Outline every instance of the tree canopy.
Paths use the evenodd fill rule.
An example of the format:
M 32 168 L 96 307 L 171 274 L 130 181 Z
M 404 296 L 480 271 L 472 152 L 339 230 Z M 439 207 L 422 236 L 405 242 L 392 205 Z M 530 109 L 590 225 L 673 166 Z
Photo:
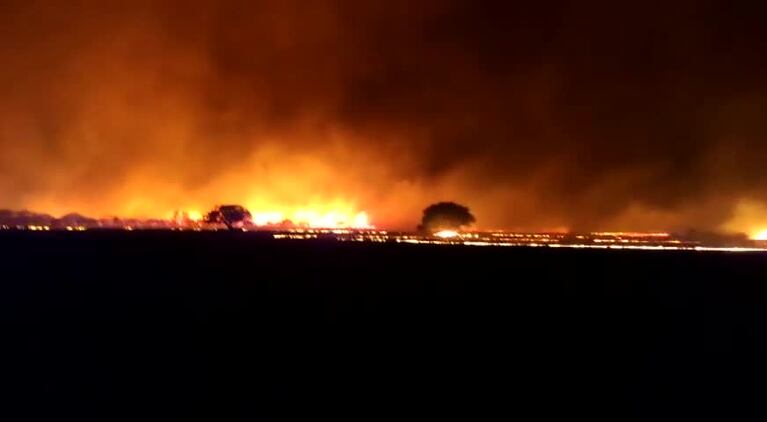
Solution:
M 241 226 L 250 222 L 251 216 L 250 212 L 242 206 L 236 205 L 223 205 L 209 212 L 205 217 L 205 221 L 209 223 L 216 223 L 225 224 L 227 228 L 232 229 L 236 226 Z
M 424 210 L 421 223 L 418 227 L 420 231 L 431 233 L 444 230 L 459 230 L 474 223 L 476 220 L 470 211 L 468 207 L 452 202 L 440 202 L 431 205 Z

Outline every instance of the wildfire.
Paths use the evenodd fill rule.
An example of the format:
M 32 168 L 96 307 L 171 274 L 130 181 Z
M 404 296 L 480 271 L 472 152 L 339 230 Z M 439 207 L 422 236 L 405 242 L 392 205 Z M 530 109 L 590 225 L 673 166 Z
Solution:
M 252 221 L 254 225 L 262 227 L 278 225 L 288 221 L 293 225 L 302 226 L 307 226 L 313 228 L 354 228 L 361 229 L 373 227 L 370 223 L 367 213 L 363 212 L 347 212 L 335 210 L 324 212 L 308 209 L 300 209 L 291 213 L 287 213 L 275 211 L 257 212 L 252 212 Z
M 253 204 L 244 207 L 250 214 L 250 218 L 246 225 L 251 225 L 257 227 L 266 227 L 326 229 L 371 229 L 375 228 L 371 223 L 368 214 L 364 211 L 359 211 L 349 204 L 337 203 L 328 203 L 302 207 L 271 208 L 268 204 Z M 165 219 L 181 226 L 192 224 L 197 227 L 206 220 L 207 213 L 200 212 L 198 208 L 186 208 L 167 213 Z
M 459 232 L 452 230 L 443 230 L 435 233 L 434 234 L 435 237 L 443 238 L 444 239 L 455 238 L 459 236 Z
M 752 237 L 753 240 L 758 240 L 763 241 L 761 240 L 767 241 L 767 229 L 764 229 L 754 234 Z
M 198 211 L 192 210 L 193 211 L 188 211 L 187 214 L 188 219 L 194 222 L 198 222 L 202 220 L 204 218 L 203 217 L 202 213 Z

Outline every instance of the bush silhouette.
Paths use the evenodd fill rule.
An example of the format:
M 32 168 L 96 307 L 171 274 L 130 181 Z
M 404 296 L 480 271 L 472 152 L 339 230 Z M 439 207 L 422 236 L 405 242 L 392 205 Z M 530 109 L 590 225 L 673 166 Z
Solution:
M 424 209 L 421 223 L 418 227 L 419 231 L 430 233 L 443 230 L 459 230 L 464 227 L 473 224 L 476 220 L 470 211 L 468 207 L 452 202 L 439 202 Z

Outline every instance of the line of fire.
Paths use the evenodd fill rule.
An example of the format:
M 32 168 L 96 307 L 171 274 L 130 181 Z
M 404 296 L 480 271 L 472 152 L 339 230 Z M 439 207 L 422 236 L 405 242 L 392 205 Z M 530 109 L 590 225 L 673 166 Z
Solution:
M 387 242 L 413 244 L 482 246 L 513 246 L 593 249 L 727 251 L 738 252 L 767 251 L 767 239 L 697 233 L 679 234 L 663 232 L 519 232 L 500 230 L 433 230 L 395 231 L 379 229 L 370 224 L 365 213 L 361 213 L 353 218 L 329 215 L 317 217 L 314 221 L 295 222 L 251 214 L 245 207 L 238 205 L 221 205 L 204 215 L 197 212 L 177 211 L 171 218 L 159 219 L 88 218 L 77 214 L 71 214 L 58 218 L 45 214 L 37 214 L 26 211 L 0 211 L 0 230 L 45 232 L 52 231 L 64 231 L 125 230 L 227 231 L 268 233 L 275 240 L 328 240 L 344 242 Z

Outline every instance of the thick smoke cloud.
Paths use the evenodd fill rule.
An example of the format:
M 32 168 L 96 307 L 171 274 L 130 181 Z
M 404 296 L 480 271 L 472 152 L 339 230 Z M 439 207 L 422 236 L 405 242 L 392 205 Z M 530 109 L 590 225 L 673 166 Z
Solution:
M 469 204 L 480 226 L 531 229 L 756 229 L 763 200 L 767 202 L 767 31 L 764 6 L 703 1 L 657 2 L 556 2 L 534 6 L 471 1 L 198 1 L 4 1 L 0 15 L 0 206 L 60 214 L 74 211 L 94 215 L 158 216 L 179 208 L 204 209 L 216 203 L 233 202 L 264 210 L 281 206 L 367 209 L 376 224 L 394 227 L 414 227 L 424 206 L 442 199 Z

